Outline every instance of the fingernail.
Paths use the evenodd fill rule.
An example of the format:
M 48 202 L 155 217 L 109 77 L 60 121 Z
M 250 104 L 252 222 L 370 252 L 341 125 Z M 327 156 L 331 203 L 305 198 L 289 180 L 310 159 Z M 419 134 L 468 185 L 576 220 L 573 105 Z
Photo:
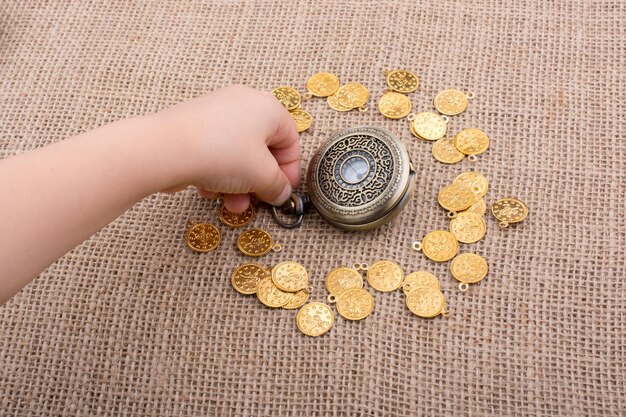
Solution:
M 271 204 L 276 206 L 280 206 L 282 205 L 289 200 L 292 194 L 292 188 L 290 185 L 286 185 L 280 196 L 272 203 Z

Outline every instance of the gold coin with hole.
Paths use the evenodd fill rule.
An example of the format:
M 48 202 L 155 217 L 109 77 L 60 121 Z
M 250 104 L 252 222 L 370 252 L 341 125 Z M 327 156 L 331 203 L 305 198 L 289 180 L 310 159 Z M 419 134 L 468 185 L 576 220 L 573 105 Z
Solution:
M 441 113 L 445 115 L 452 116 L 457 115 L 465 111 L 469 103 L 467 94 L 461 91 L 454 89 L 449 89 L 439 92 L 434 99 L 434 107 Z
M 348 289 L 357 288 L 362 288 L 364 283 L 361 274 L 355 269 L 347 267 L 338 267 L 329 272 L 326 278 L 326 287 L 329 293 L 335 296 L 337 296 Z
M 355 321 L 364 319 L 373 312 L 375 305 L 374 297 L 366 290 L 361 288 L 353 288 L 345 291 L 335 298 L 338 313 L 346 319 Z
M 235 290 L 242 294 L 248 295 L 256 293 L 259 282 L 263 279 L 271 276 L 268 270 L 264 267 L 260 265 L 252 263 L 248 263 L 239 266 L 234 272 L 231 277 L 231 283 Z
M 450 232 L 442 230 L 438 230 L 429 233 L 424 237 L 421 243 L 421 249 L 425 256 L 434 261 L 439 262 L 444 262 L 453 258 L 457 255 L 459 248 L 458 242 L 455 236 Z
M 446 306 L 445 298 L 441 292 L 435 288 L 428 286 L 422 286 L 413 290 L 406 295 L 406 303 L 409 310 L 419 317 L 426 318 L 432 318 L 441 314 Z
M 414 91 L 418 88 L 419 84 L 419 80 L 417 76 L 409 71 L 403 70 L 393 70 L 388 72 L 387 77 L 387 84 L 390 89 L 396 92 L 403 93 L 410 93 Z
M 438 202 L 442 207 L 451 212 L 459 212 L 469 208 L 476 200 L 475 196 L 467 186 L 459 183 L 453 183 L 441 189 L 438 195 Z
M 398 119 L 406 117 L 411 112 L 412 104 L 410 99 L 405 95 L 395 92 L 387 92 L 379 99 L 378 106 L 380 112 L 386 117 L 392 119 Z
M 407 293 L 419 287 L 426 286 L 434 288 L 440 290 L 441 288 L 440 283 L 436 276 L 426 271 L 419 271 L 408 274 L 405 278 L 404 282 L 402 286 L 405 293 Z
M 343 106 L 338 100 L 337 92 L 327 97 L 327 102 L 330 107 L 334 110 L 342 112 L 346 112 L 352 110 L 352 108 Z
M 480 198 L 466 210 L 464 211 L 467 212 L 471 212 L 479 215 L 483 217 L 486 212 L 486 208 L 487 208 L 485 200 L 482 198 Z
M 281 290 L 289 292 L 297 292 L 307 287 L 309 278 L 308 273 L 305 267 L 297 262 L 289 261 L 284 261 L 273 267 L 271 276 L 274 283 Z
M 441 115 L 431 112 L 421 112 L 416 114 L 411 122 L 413 127 L 412 132 L 419 138 L 426 140 L 435 141 L 445 136 L 447 132 L 448 128 L 446 121 Z
M 382 292 L 388 292 L 396 290 L 401 286 L 404 279 L 404 272 L 400 266 L 396 262 L 388 260 L 381 260 L 372 264 L 367 271 L 367 280 L 370 286 L 375 289 Z
M 243 227 L 251 223 L 255 216 L 256 211 L 255 207 L 251 202 L 248 207 L 245 211 L 239 213 L 231 212 L 222 204 L 220 211 L 220 220 L 228 226 L 235 228 Z
M 297 131 L 300 133 L 310 128 L 313 120 L 311 115 L 307 111 L 300 109 L 296 109 L 289 112 L 296 125 Z
M 185 237 L 187 246 L 194 251 L 199 252 L 208 252 L 216 248 L 219 244 L 221 235 L 219 230 L 213 225 L 205 223 L 197 223 L 192 225 L 188 230 Z
M 281 290 L 277 287 L 274 284 L 271 277 L 266 277 L 261 280 L 258 285 L 256 294 L 258 299 L 266 306 L 274 308 L 282 307 L 291 301 L 292 294 Z
M 327 97 L 335 93 L 338 89 L 340 85 L 339 78 L 335 75 L 330 73 L 324 72 L 320 72 L 311 76 L 307 81 L 306 85 L 308 92 L 317 97 Z
M 518 199 L 509 197 L 509 198 L 500 199 L 493 204 L 492 209 L 492 213 L 496 219 L 504 223 L 509 224 L 521 222 L 528 216 L 529 210 L 525 203 Z
M 301 97 L 297 90 L 291 87 L 286 86 L 282 86 L 274 89 L 272 93 L 285 108 L 290 111 L 296 109 L 300 106 L 301 102 Z
M 481 130 L 473 128 L 468 128 L 460 131 L 455 138 L 455 145 L 459 151 L 467 155 L 477 155 L 486 151 L 489 147 L 489 137 Z
M 479 282 L 487 276 L 488 272 L 488 263 L 484 258 L 476 254 L 470 253 L 463 253 L 454 258 L 450 265 L 451 273 L 455 279 L 462 283 L 470 284 Z
M 303 333 L 309 336 L 316 337 L 326 333 L 331 329 L 334 323 L 334 314 L 331 308 L 326 304 L 319 302 L 313 302 L 303 306 L 299 311 L 296 317 L 296 323 L 299 330 Z
M 478 199 L 482 198 L 487 193 L 489 186 L 488 180 L 479 172 L 470 171 L 461 174 L 457 176 L 453 182 L 462 184 L 468 187 L 476 197 Z
M 466 243 L 473 243 L 477 242 L 483 238 L 486 232 L 486 222 L 480 215 L 466 211 L 457 214 L 450 222 L 450 230 L 459 242 Z
M 364 85 L 352 82 L 353 83 L 348 83 L 340 87 L 335 94 L 338 102 L 343 107 L 352 109 L 362 107 L 369 101 L 369 91 Z
M 292 294 L 291 295 L 291 299 L 287 304 L 282 307 L 285 309 L 295 309 L 299 308 L 307 302 L 310 296 L 309 291 L 301 290 Z
M 262 256 L 270 252 L 273 247 L 273 242 L 271 236 L 265 231 L 261 229 L 250 229 L 242 233 L 241 233 L 237 240 L 237 245 L 241 252 L 249 256 L 257 257 Z
M 433 156 L 439 161 L 443 163 L 450 164 L 458 163 L 465 158 L 465 155 L 456 148 L 454 144 L 454 139 L 450 138 L 440 138 L 433 144 L 432 151 Z

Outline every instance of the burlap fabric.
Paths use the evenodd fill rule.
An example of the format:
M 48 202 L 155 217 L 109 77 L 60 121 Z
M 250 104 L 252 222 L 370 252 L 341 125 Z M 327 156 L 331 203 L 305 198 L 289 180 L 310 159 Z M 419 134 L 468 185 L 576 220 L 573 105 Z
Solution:
M 200 256 L 186 249 L 183 239 L 187 218 L 194 217 L 218 224 L 216 205 L 188 191 L 172 195 L 152 195 L 47 270 L 0 311 L 0 415 L 286 416 L 531 415 L 596 416 L 623 415 L 626 405 L 624 383 L 625 256 L 624 199 L 626 144 L 626 4 L 622 1 L 409 1 L 311 1 L 307 2 L 241 1 L 112 2 L 108 1 L 4 2 L 0 5 L 0 157 L 6 157 L 60 140 L 110 121 L 155 111 L 227 84 L 242 83 L 265 90 L 289 84 L 303 90 L 306 77 L 320 70 L 335 72 L 343 80 L 365 83 L 376 100 L 385 88 L 381 67 L 414 69 L 422 80 L 419 91 L 411 96 L 416 109 L 429 109 L 437 91 L 452 86 L 477 93 L 468 111 L 450 121 L 451 132 L 475 125 L 491 135 L 492 147 L 478 162 L 446 166 L 433 161 L 430 144 L 413 139 L 404 121 L 386 120 L 375 110 L 342 114 L 330 110 L 322 99 L 303 104 L 315 116 L 314 128 L 302 135 L 303 171 L 312 152 L 333 130 L 365 123 L 390 128 L 406 142 L 418 171 L 416 196 L 398 219 L 383 228 L 363 233 L 340 232 L 313 213 L 299 230 L 281 230 L 263 209 L 254 224 L 270 231 L 286 250 L 262 258 L 267 265 L 290 259 L 304 263 L 312 275 L 313 299 L 325 298 L 324 273 L 339 265 L 391 257 L 409 271 L 426 269 L 439 276 L 453 316 L 447 319 L 419 320 L 406 309 L 402 293 L 375 293 L 376 310 L 366 321 L 353 323 L 339 318 L 330 333 L 320 338 L 307 338 L 294 326 L 295 311 L 265 309 L 254 297 L 243 297 L 230 288 L 229 275 L 245 258 L 234 247 L 239 232 L 222 226 L 223 240 L 218 251 Z M 461 294 L 444 264 L 434 264 L 410 249 L 410 242 L 432 230 L 446 228 L 449 220 L 436 203 L 437 190 L 461 172 L 475 168 L 492 181 L 487 201 L 514 194 L 528 203 L 532 214 L 524 224 L 502 231 L 490 216 L 485 241 L 461 249 L 483 254 L 490 262 L 489 278 Z

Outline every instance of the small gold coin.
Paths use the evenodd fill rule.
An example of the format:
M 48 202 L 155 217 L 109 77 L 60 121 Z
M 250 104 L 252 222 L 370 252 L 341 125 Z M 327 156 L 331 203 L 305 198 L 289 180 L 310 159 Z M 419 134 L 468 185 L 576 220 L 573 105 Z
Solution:
M 210 224 L 202 223 L 198 223 L 192 225 L 188 230 L 186 234 L 186 243 L 189 248 L 197 252 L 208 252 L 216 248 L 220 241 L 220 232 L 216 227 Z
M 347 83 L 339 88 L 335 94 L 340 105 L 346 108 L 350 108 L 350 109 L 363 107 L 369 99 L 369 92 L 364 85 L 357 83 Z
M 331 308 L 326 304 L 319 302 L 312 302 L 302 307 L 296 317 L 296 322 L 298 329 L 306 335 L 314 337 L 319 336 L 329 331 L 332 327 L 334 323 L 334 314 Z
M 250 229 L 240 234 L 237 240 L 237 246 L 245 255 L 257 257 L 262 256 L 270 252 L 273 247 L 273 242 L 271 236 L 266 231 L 259 229 Z
M 291 295 L 291 300 L 287 304 L 282 307 L 285 309 L 294 309 L 299 308 L 307 302 L 309 298 L 309 291 L 301 290 L 297 292 L 292 294 Z
M 344 112 L 352 110 L 352 108 L 343 106 L 339 103 L 337 94 L 336 93 L 327 97 L 327 102 L 330 107 L 334 110 L 342 112 Z
M 299 133 L 304 131 L 310 128 L 313 120 L 310 114 L 304 110 L 300 109 L 297 109 L 290 111 L 291 116 L 295 122 L 297 130 Z
M 419 80 L 416 75 L 408 71 L 404 70 L 392 70 L 387 75 L 387 84 L 390 89 L 397 92 L 402 93 L 410 93 L 414 91 L 418 88 L 419 84 Z
M 428 272 L 424 271 L 418 271 L 410 274 L 406 276 L 403 285 L 403 290 L 405 294 L 419 287 L 426 286 L 441 290 L 440 283 L 436 276 Z
M 276 287 L 270 277 L 265 277 L 259 283 L 257 289 L 257 298 L 266 306 L 274 308 L 282 307 L 291 301 L 292 295 L 291 293 L 283 291 Z
M 467 155 L 477 155 L 486 151 L 489 146 L 489 138 L 484 132 L 478 129 L 468 128 L 460 131 L 455 138 L 455 145 L 459 151 Z
M 404 279 L 404 272 L 400 266 L 395 262 L 387 260 L 380 260 L 371 265 L 367 271 L 367 280 L 370 286 L 375 289 L 382 292 L 388 292 L 393 291 L 400 287 Z
M 438 195 L 438 201 L 441 206 L 451 212 L 458 212 L 469 208 L 476 200 L 476 199 L 469 187 L 459 183 L 453 183 L 441 189 Z
M 477 172 L 469 171 L 459 175 L 455 178 L 454 183 L 458 183 L 462 184 L 466 186 L 470 189 L 477 199 L 481 198 L 487 193 L 489 185 L 488 181 L 481 173 Z
M 477 242 L 483 238 L 486 232 L 486 224 L 484 220 L 480 215 L 466 211 L 457 214 L 450 222 L 450 230 L 459 242 L 466 243 L 473 243 Z
M 453 164 L 459 162 L 465 158 L 465 155 L 456 148 L 454 144 L 454 139 L 450 138 L 441 138 L 436 141 L 433 145 L 432 150 L 433 156 L 439 161 L 443 163 L 449 164 Z
M 378 106 L 379 110 L 385 117 L 393 119 L 398 119 L 406 117 L 410 113 L 412 106 L 411 100 L 405 95 L 395 92 L 387 92 L 379 99 Z
M 470 253 L 464 253 L 459 255 L 451 262 L 450 267 L 451 272 L 455 279 L 462 283 L 469 284 L 478 282 L 485 278 L 488 273 L 488 265 L 486 260 L 482 257 L 476 254 Z
M 454 89 L 449 89 L 439 92 L 434 99 L 434 106 L 440 113 L 451 116 L 461 114 L 468 106 L 468 95 L 461 91 Z
M 443 137 L 447 132 L 448 127 L 445 119 L 438 114 L 431 112 L 420 112 L 413 117 L 411 122 L 413 127 L 412 132 L 419 138 L 426 140 L 434 141 Z
M 273 283 L 281 290 L 289 292 L 297 292 L 307 287 L 308 283 L 308 274 L 304 266 L 296 262 L 290 261 L 286 261 L 278 264 L 273 268 L 271 274 Z
M 337 310 L 341 316 L 349 320 L 362 320 L 371 314 L 374 309 L 375 303 L 373 296 L 366 289 L 356 288 L 352 288 L 343 292 L 338 296 L 329 296 L 329 301 L 332 300 L 336 302 Z
M 259 282 L 263 279 L 271 276 L 268 270 L 264 267 L 260 265 L 252 263 L 240 265 L 231 276 L 231 283 L 235 290 L 242 294 L 246 294 L 247 295 L 256 293 Z
M 413 244 L 414 250 L 421 250 L 425 256 L 434 261 L 439 262 L 444 262 L 449 260 L 456 256 L 459 248 L 457 239 L 452 233 L 442 230 L 438 230 L 429 233 L 424 237 L 421 243 L 417 242 Z
M 330 73 L 324 72 L 319 72 L 310 77 L 307 81 L 306 85 L 307 89 L 313 96 L 322 97 L 327 97 L 335 93 L 338 89 L 340 85 L 339 78 L 335 75 Z
M 301 98 L 300 94 L 296 90 L 291 87 L 283 86 L 273 89 L 272 93 L 287 110 L 293 110 L 299 107 L 301 103 Z
M 471 212 L 479 215 L 483 217 L 486 212 L 486 204 L 485 199 L 481 198 L 478 200 L 464 212 Z
M 422 318 L 432 318 L 441 314 L 446 304 L 443 294 L 435 288 L 427 286 L 423 286 L 410 291 L 406 296 L 406 303 L 411 312 Z
M 355 269 L 347 267 L 338 267 L 329 272 L 326 278 L 326 287 L 330 294 L 337 296 L 348 289 L 357 288 L 363 288 L 363 279 L 360 273 Z
M 255 206 L 251 203 L 245 211 L 238 213 L 231 212 L 226 209 L 225 205 L 222 204 L 220 212 L 220 220 L 225 224 L 231 227 L 237 228 L 245 226 L 251 223 L 254 218 L 256 211 Z
M 492 209 L 492 213 L 495 218 L 499 220 L 502 227 L 507 227 L 509 224 L 521 222 L 528 216 L 529 210 L 525 203 L 518 199 L 509 197 L 509 198 L 500 199 L 493 204 Z

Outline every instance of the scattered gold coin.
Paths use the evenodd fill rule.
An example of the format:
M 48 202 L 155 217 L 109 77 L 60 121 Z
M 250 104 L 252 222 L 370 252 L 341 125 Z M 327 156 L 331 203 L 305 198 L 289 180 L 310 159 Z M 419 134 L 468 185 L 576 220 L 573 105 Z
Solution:
M 341 316 L 349 320 L 362 320 L 371 314 L 374 309 L 375 303 L 373 296 L 366 290 L 361 288 L 353 288 L 345 291 L 337 296 L 329 295 L 329 302 L 336 302 L 337 310 Z
M 468 128 L 460 131 L 455 138 L 455 145 L 459 151 L 474 158 L 475 156 L 484 152 L 488 149 L 490 140 L 487 135 L 481 130 L 472 128 Z
M 326 278 L 326 287 L 329 293 L 335 296 L 337 296 L 348 289 L 355 288 L 363 288 L 363 279 L 360 273 L 355 269 L 347 267 L 338 267 L 329 272 Z
M 299 308 L 307 302 L 310 296 L 309 291 L 301 290 L 297 292 L 292 294 L 291 293 L 291 298 L 289 302 L 282 307 L 285 309 L 295 309 Z
M 471 212 L 479 215 L 483 217 L 486 212 L 486 203 L 484 199 L 480 198 L 469 208 L 464 212 Z
M 320 72 L 311 76 L 307 81 L 306 86 L 309 93 L 314 96 L 319 97 L 327 97 L 335 93 L 338 89 L 340 85 L 339 78 L 335 75 L 330 73 L 324 72 Z
M 410 119 L 409 119 L 412 126 L 412 133 L 416 136 L 421 139 L 433 141 L 440 139 L 447 133 L 448 126 L 447 125 L 447 119 L 436 113 L 430 112 L 421 112 L 416 114 L 412 118 L 409 114 Z
M 338 100 L 337 92 L 327 97 L 327 102 L 330 107 L 334 110 L 342 112 L 344 112 L 352 110 L 352 108 L 343 106 Z
M 414 250 L 423 252 L 425 256 L 434 261 L 439 262 L 444 262 L 453 258 L 457 255 L 459 247 L 456 237 L 450 232 L 442 230 L 438 230 L 429 233 L 423 238 L 422 242 L 413 242 L 413 248 Z
M 297 131 L 300 133 L 310 128 L 313 120 L 311 115 L 307 111 L 300 109 L 296 109 L 289 112 L 296 125 Z
M 498 218 L 501 227 L 507 227 L 511 224 L 523 221 L 528 216 L 529 210 L 526 204 L 520 200 L 515 198 L 510 197 L 508 198 L 501 199 L 495 202 L 492 207 L 492 213 L 497 220 Z
M 457 214 L 455 218 L 451 219 L 450 224 L 450 230 L 459 242 L 466 243 L 473 243 L 477 242 L 483 238 L 486 232 L 486 224 L 484 220 L 480 215 L 466 211 Z
M 334 314 L 331 308 L 326 304 L 319 302 L 313 302 L 303 306 L 298 313 L 296 317 L 296 322 L 298 329 L 306 335 L 314 337 L 319 336 L 329 331 L 332 327 L 334 323 Z
M 252 263 L 248 263 L 239 266 L 234 272 L 231 277 L 231 283 L 235 290 L 242 294 L 248 295 L 256 293 L 259 282 L 263 279 L 271 276 L 268 270 L 264 267 L 260 265 Z
M 435 288 L 427 286 L 423 286 L 412 290 L 406 296 L 406 303 L 411 312 L 422 318 L 432 318 L 442 314 L 446 304 L 445 298 L 441 292 Z
M 261 229 L 250 229 L 240 234 L 237 240 L 237 245 L 241 252 L 249 256 L 259 257 L 268 253 L 273 250 L 280 251 L 280 245 L 274 245 L 271 236 L 265 231 Z
M 265 277 L 259 282 L 256 293 L 259 300 L 266 306 L 274 308 L 282 307 L 291 301 L 292 295 L 291 293 L 283 291 L 274 285 L 271 277 Z
M 469 208 L 476 200 L 475 196 L 467 186 L 459 183 L 453 183 L 441 189 L 438 195 L 438 201 L 441 206 L 450 212 L 455 213 Z
M 387 73 L 387 84 L 390 89 L 396 92 L 403 93 L 410 93 L 414 91 L 418 88 L 419 84 L 419 80 L 416 75 L 408 71 L 404 70 L 392 70 Z
M 220 210 L 220 220 L 225 224 L 231 227 L 237 228 L 245 226 L 251 223 L 254 218 L 256 211 L 255 206 L 251 203 L 245 211 L 238 213 L 231 212 L 227 210 L 223 203 Z
M 216 248 L 220 241 L 220 231 L 213 225 L 205 223 L 197 223 L 191 225 L 186 234 L 186 243 L 189 248 L 197 252 L 208 252 Z
M 382 292 L 388 292 L 393 291 L 400 287 L 404 279 L 404 272 L 400 266 L 396 262 L 388 260 L 382 260 L 374 263 L 367 269 L 367 280 L 370 286 L 375 289 Z
M 479 172 L 470 171 L 461 174 L 457 176 L 453 182 L 462 184 L 466 186 L 470 189 L 477 199 L 481 198 L 487 193 L 489 185 L 488 180 Z
M 393 119 L 398 119 L 406 117 L 410 113 L 412 106 L 411 100 L 405 95 L 395 92 L 387 92 L 379 99 L 378 106 L 379 110 L 385 117 Z
M 348 83 L 340 87 L 335 94 L 337 96 L 337 100 L 341 106 L 352 109 L 357 108 L 363 108 L 369 99 L 369 91 L 364 85 L 352 82 L 353 83 Z
M 488 265 L 486 260 L 482 257 L 476 254 L 470 253 L 464 253 L 457 256 L 450 264 L 450 269 L 453 276 L 460 282 L 459 289 L 464 291 L 468 289 L 468 284 L 476 283 L 485 278 L 488 273 Z
M 296 90 L 291 87 L 282 86 L 274 89 L 272 93 L 286 109 L 290 111 L 296 109 L 300 106 L 301 102 L 301 98 L 300 94 Z
M 290 261 L 286 261 L 278 264 L 272 269 L 271 277 L 274 284 L 283 291 L 292 292 L 297 292 L 307 287 L 309 278 L 305 267 L 296 262 Z
M 434 97 L 434 106 L 439 112 L 445 115 L 452 116 L 457 115 L 465 111 L 469 104 L 468 100 L 473 98 L 473 94 L 467 94 L 461 91 L 454 89 L 448 89 L 440 92 Z
M 433 145 L 432 150 L 433 156 L 439 161 L 443 163 L 449 164 L 453 164 L 459 162 L 465 158 L 465 154 L 461 153 L 454 144 L 454 139 L 450 138 L 441 138 L 436 141 Z
M 426 286 L 441 290 L 440 283 L 436 276 L 428 272 L 424 271 L 418 271 L 410 274 L 406 276 L 402 287 L 405 294 L 419 287 Z

